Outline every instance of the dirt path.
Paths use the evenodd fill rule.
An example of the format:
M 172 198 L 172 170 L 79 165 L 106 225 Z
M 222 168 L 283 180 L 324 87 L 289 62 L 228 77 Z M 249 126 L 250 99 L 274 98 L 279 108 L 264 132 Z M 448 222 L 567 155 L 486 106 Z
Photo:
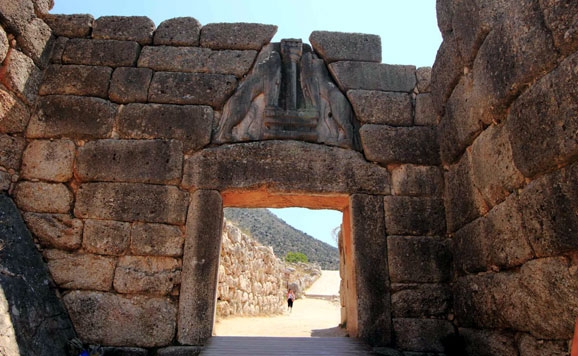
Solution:
M 304 297 L 295 301 L 292 312 L 286 312 L 282 315 L 267 317 L 238 317 L 224 319 L 215 324 L 214 335 L 221 336 L 264 336 L 287 337 L 332 337 L 345 336 L 346 332 L 338 327 L 340 320 L 340 305 L 338 300 L 328 300 Z M 322 276 L 306 293 L 312 295 L 339 295 L 339 271 L 323 271 Z

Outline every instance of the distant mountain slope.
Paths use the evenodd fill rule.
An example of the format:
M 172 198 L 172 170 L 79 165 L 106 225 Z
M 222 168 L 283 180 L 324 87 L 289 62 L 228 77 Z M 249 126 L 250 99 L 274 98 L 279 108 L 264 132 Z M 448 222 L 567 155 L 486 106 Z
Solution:
M 310 262 L 316 262 L 325 270 L 339 270 L 339 256 L 338 249 L 318 240 L 307 234 L 290 226 L 267 209 L 224 208 L 224 212 L 225 218 L 232 222 L 243 231 L 251 235 L 263 245 L 272 246 L 276 256 L 283 259 L 288 252 L 302 252 L 307 256 Z

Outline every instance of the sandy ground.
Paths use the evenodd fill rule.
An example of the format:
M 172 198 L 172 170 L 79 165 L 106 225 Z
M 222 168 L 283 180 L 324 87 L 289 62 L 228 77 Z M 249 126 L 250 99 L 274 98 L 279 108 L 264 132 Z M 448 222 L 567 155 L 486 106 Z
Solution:
M 338 327 L 340 320 L 340 305 L 338 300 L 330 300 L 304 297 L 295 301 L 293 310 L 282 315 L 267 317 L 244 317 L 226 318 L 214 324 L 214 335 L 221 336 L 263 336 L 286 337 L 334 337 L 345 336 L 346 332 Z M 321 277 L 305 293 L 310 295 L 323 296 L 339 296 L 339 271 L 323 271 Z

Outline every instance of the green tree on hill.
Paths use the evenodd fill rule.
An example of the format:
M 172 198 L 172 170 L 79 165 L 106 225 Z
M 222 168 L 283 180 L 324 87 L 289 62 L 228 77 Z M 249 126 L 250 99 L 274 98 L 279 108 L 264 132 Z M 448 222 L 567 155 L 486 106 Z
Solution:
M 307 263 L 308 261 L 308 259 L 306 255 L 300 252 L 290 252 L 292 251 L 288 252 L 285 258 L 286 261 L 292 263 L 302 262 Z

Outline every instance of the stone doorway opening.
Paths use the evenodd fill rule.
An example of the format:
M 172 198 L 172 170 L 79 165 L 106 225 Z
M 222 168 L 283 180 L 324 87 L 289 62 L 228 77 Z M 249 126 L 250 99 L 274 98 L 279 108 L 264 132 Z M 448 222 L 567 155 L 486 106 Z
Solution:
M 341 219 L 340 223 L 341 233 L 341 251 L 339 256 L 341 271 L 337 271 L 342 281 L 343 296 L 337 301 L 330 317 L 335 321 L 331 328 L 310 329 L 311 336 L 343 336 L 348 335 L 357 336 L 357 314 L 354 302 L 356 298 L 354 284 L 353 262 L 346 259 L 352 257 L 351 249 L 353 248 L 349 231 L 351 226 L 349 219 L 349 195 L 310 195 L 288 194 L 271 194 L 264 190 L 257 191 L 229 191 L 221 192 L 224 209 L 233 208 L 251 209 L 256 208 L 279 208 L 300 207 L 315 210 L 328 209 L 340 212 Z M 284 290 L 282 304 L 286 309 L 285 292 Z M 217 290 L 215 297 L 217 309 L 219 302 L 216 298 L 219 294 Z M 327 301 L 319 301 L 319 304 L 327 305 Z M 340 329 L 339 324 L 345 325 L 346 329 Z M 299 249 L 292 246 L 293 251 Z M 213 335 L 217 328 L 213 328 Z M 218 281 L 215 284 L 218 289 Z M 224 224 L 224 229 L 228 228 Z M 285 256 L 276 256 L 281 258 Z
M 343 212 L 335 210 L 294 207 L 277 209 L 257 208 L 230 208 L 224 208 L 224 221 L 215 306 L 216 310 L 212 336 L 293 337 L 341 337 L 347 335 L 347 330 L 341 327 L 346 325 L 345 313 L 340 296 L 341 278 L 338 239 L 343 221 Z M 297 298 L 294 309 L 288 308 L 286 299 L 288 288 L 293 290 Z M 302 263 L 305 258 L 309 263 Z

